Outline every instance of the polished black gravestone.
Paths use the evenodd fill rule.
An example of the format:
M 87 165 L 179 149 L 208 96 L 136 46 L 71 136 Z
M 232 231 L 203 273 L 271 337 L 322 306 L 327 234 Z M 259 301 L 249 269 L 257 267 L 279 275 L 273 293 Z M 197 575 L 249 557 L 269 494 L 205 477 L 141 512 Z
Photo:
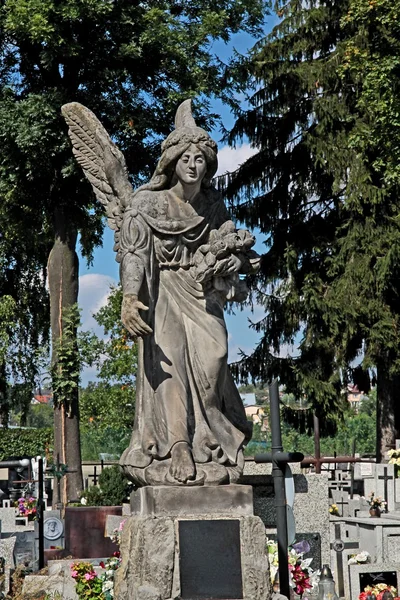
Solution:
M 181 598 L 193 600 L 200 599 L 243 599 L 243 594 L 241 560 L 240 551 L 240 520 L 184 520 L 179 522 L 179 543 Z
M 359 577 L 360 581 L 360 592 L 364 591 L 366 586 L 371 586 L 373 587 L 379 584 L 385 583 L 387 585 L 392 586 L 398 589 L 397 574 L 395 571 L 377 571 L 375 572 L 370 572 L 360 573 Z

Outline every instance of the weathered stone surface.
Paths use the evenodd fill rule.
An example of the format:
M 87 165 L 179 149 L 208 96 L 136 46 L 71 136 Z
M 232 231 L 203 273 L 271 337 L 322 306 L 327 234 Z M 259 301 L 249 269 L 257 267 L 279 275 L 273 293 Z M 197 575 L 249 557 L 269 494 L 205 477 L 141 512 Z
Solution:
M 154 588 L 150 586 L 140 586 L 137 591 L 137 600 L 161 600 L 161 596 L 159 592 Z
M 125 519 L 126 517 L 115 515 L 107 515 L 106 520 L 105 528 L 105 532 L 104 533 L 105 537 L 111 537 L 114 535 L 114 531 L 117 529 L 118 530 L 121 524 Z
M 179 524 L 181 517 L 167 518 L 169 517 L 139 516 L 132 515 L 126 521 L 122 535 L 121 553 L 123 558 L 122 564 L 116 575 L 115 600 L 167 600 L 181 597 L 180 574 Z M 252 516 L 223 517 L 214 514 L 181 518 L 185 521 L 192 520 L 218 521 L 225 520 L 240 521 L 240 553 L 243 596 L 244 600 L 271 600 L 272 591 L 269 576 L 269 568 L 268 557 L 265 551 L 265 529 L 260 518 Z M 192 545 L 196 545 L 195 538 Z
M 227 211 L 222 196 L 210 184 L 218 166 L 217 145 L 204 130 L 197 126 L 191 112 L 191 101 L 187 100 L 178 107 L 174 130 L 162 144 L 162 155 L 151 180 L 136 191 L 131 188 L 124 158 L 94 114 L 78 103 L 70 103 L 61 108 L 68 125 L 75 156 L 82 167 L 98 199 L 104 206 L 111 226 L 114 230 L 123 291 L 121 319 L 130 334 L 140 339 L 134 425 L 130 445 L 122 455 L 120 463 L 126 475 L 139 486 L 153 485 L 196 486 L 236 483 L 244 468 L 243 447 L 251 432 L 242 401 L 227 364 L 228 351 L 224 309 L 226 301 L 244 301 L 249 291 L 241 275 L 257 272 L 260 257 L 252 250 L 256 238 L 247 230 L 237 230 Z
M 132 512 L 142 515 L 171 516 L 184 516 L 209 514 L 211 506 L 213 515 L 253 515 L 253 491 L 251 486 L 239 485 L 226 485 L 224 486 L 182 487 L 164 486 L 144 487 L 131 494 Z
M 22 591 L 25 598 L 32 598 L 41 594 L 42 592 L 43 596 L 47 594 L 50 595 L 57 593 L 65 600 L 79 600 L 75 590 L 75 583 L 71 576 L 68 577 L 62 574 L 44 576 L 38 575 L 26 576 L 24 580 L 23 589 Z
M 243 593 L 243 597 L 247 600 L 263 600 L 271 598 L 272 589 L 269 572 L 269 564 L 268 557 L 265 550 L 266 544 L 266 539 L 265 528 L 260 518 L 255 516 L 241 518 L 241 539 L 242 561 Z
M 171 597 L 174 563 L 175 536 L 173 520 L 169 518 L 137 517 L 128 517 L 122 533 L 121 546 L 122 563 L 116 574 L 115 589 L 115 598 L 119 600 L 140 600 L 139 589 L 147 585 L 163 600 Z

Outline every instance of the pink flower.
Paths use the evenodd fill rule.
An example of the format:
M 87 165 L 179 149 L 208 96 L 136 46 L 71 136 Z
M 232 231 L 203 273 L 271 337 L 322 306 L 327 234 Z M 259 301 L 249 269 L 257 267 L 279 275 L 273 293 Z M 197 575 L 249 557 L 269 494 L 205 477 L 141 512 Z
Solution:
M 71 570 L 71 574 L 72 578 L 76 578 L 78 575 L 78 571 L 74 570 Z
M 89 573 L 85 573 L 85 578 L 87 581 L 92 580 L 96 577 L 96 573 L 93 571 Z
M 125 523 L 126 521 L 126 519 L 122 521 L 119 526 L 119 531 L 122 531 Z

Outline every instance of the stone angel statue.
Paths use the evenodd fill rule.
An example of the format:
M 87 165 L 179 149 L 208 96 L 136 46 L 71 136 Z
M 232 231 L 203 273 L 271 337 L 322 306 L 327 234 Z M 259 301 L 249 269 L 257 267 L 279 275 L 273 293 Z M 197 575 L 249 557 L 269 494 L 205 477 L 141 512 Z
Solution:
M 217 145 L 203 129 L 197 127 L 191 112 L 191 101 L 187 100 L 178 107 L 174 130 L 163 143 L 161 158 L 150 181 L 134 191 L 129 181 L 124 157 L 93 113 L 78 103 L 63 105 L 62 112 L 68 125 L 74 153 L 100 202 L 104 205 L 110 227 L 115 230 L 115 247 L 123 291 L 122 323 L 139 344 L 139 365 L 137 377 L 135 420 L 130 444 L 120 459 L 120 465 L 127 476 L 138 485 L 216 485 L 236 482 L 244 467 L 243 448 L 251 435 L 251 424 L 247 421 L 243 404 L 227 365 L 227 333 L 224 317 L 225 301 L 244 301 L 248 292 L 243 276 L 258 270 L 259 257 L 252 249 L 256 239 L 247 231 L 236 229 L 228 214 L 221 196 L 210 183 L 217 170 Z

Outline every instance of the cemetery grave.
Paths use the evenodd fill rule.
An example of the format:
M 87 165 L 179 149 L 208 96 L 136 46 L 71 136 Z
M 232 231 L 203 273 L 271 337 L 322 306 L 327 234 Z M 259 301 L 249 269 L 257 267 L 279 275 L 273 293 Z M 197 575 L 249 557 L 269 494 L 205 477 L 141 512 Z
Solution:
M 295 495 L 294 510 L 296 529 L 296 542 L 304 541 L 309 547 L 303 559 L 313 559 L 310 566 L 314 570 L 320 570 L 325 563 L 331 566 L 338 595 L 349 600 L 357 600 L 366 585 L 385 582 L 395 587 L 400 580 L 400 506 L 398 501 L 400 484 L 393 465 L 379 465 L 372 463 L 355 463 L 354 480 L 367 494 L 372 491 L 386 499 L 388 509 L 377 518 L 371 517 L 367 500 L 359 494 L 351 494 L 347 483 L 346 472 L 342 469 L 330 469 L 317 474 L 308 469 L 292 465 Z M 5 587 L 9 587 L 10 571 L 19 565 L 25 565 L 32 570 L 32 575 L 26 578 L 25 589 L 33 591 L 47 582 L 52 590 L 67 593 L 71 600 L 75 598 L 69 570 L 72 559 L 49 560 L 49 580 L 36 578 L 34 574 L 38 569 L 38 523 L 23 516 L 18 516 L 10 500 L 3 500 L 0 510 L 1 530 L 0 542 L 1 554 L 5 559 Z M 46 505 L 44 513 L 44 548 L 46 553 L 56 552 L 55 546 L 64 549 L 66 544 L 73 548 L 74 538 L 71 530 L 88 532 L 91 507 L 69 508 L 64 517 L 61 510 L 53 510 Z M 271 464 L 257 464 L 251 459 L 246 459 L 242 482 L 253 489 L 254 514 L 260 516 L 265 526 L 269 540 L 276 540 L 274 499 Z M 102 511 L 106 513 L 101 520 L 100 534 L 112 538 L 124 517 L 138 506 L 135 493 L 131 506 L 125 505 L 113 514 L 104 507 Z M 108 551 L 99 551 L 95 559 L 88 546 L 79 557 L 80 538 L 75 536 L 76 545 L 72 556 L 94 563 L 94 569 L 101 573 L 100 562 L 105 561 L 115 547 L 104 544 Z M 330 515 L 328 510 L 331 503 L 337 504 L 339 516 Z M 189 578 L 184 584 L 191 594 L 196 584 Z M 367 557 L 364 563 L 355 563 L 354 555 Z M 181 543 L 184 547 L 186 538 L 190 533 L 182 530 Z M 315 591 L 307 593 L 310 598 L 315 598 Z M 74 515 L 74 526 L 69 518 L 69 513 Z M 200 553 L 192 559 L 200 561 Z M 241 597 L 232 587 L 231 593 Z M 234 530 L 228 535 L 225 531 L 224 536 L 235 535 Z M 94 543 L 98 547 L 100 537 Z M 187 560 L 192 560 L 188 553 Z

